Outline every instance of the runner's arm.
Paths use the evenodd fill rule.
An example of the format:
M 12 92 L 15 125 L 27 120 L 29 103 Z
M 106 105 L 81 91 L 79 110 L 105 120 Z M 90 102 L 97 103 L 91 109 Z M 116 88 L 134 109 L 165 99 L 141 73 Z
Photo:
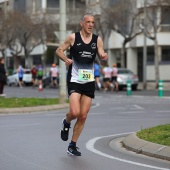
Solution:
M 107 53 L 105 53 L 103 48 L 104 48 L 102 39 L 100 38 L 102 37 L 98 37 L 97 43 L 98 51 L 99 58 L 102 60 L 107 60 L 108 58 L 108 57 Z
M 64 53 L 65 49 L 66 50 L 71 46 L 72 46 L 74 39 L 74 34 L 72 34 L 68 36 L 64 42 L 60 45 L 59 46 L 56 51 L 56 55 L 63 61 L 65 62 L 66 66 L 70 66 L 68 65 L 72 64 L 73 60 L 69 59 Z

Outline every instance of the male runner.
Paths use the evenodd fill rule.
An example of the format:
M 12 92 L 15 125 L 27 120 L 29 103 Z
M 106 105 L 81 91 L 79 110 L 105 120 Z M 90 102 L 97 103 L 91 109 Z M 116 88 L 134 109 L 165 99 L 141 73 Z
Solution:
M 108 56 L 103 49 L 103 42 L 101 38 L 94 34 L 92 32 L 94 25 L 94 16 L 91 14 L 85 14 L 82 18 L 80 22 L 81 28 L 80 32 L 73 33 L 67 37 L 65 41 L 57 48 L 56 53 L 59 58 L 65 62 L 66 66 L 69 66 L 68 70 L 67 79 L 68 92 L 70 104 L 70 108 L 64 119 L 63 118 L 61 133 L 61 137 L 63 141 L 67 141 L 68 139 L 70 125 L 72 120 L 77 119 L 73 129 L 73 133 L 71 141 L 68 147 L 67 153 L 76 156 L 81 156 L 81 152 L 79 152 L 76 143 L 82 131 L 85 124 L 86 118 L 91 106 L 92 100 L 94 97 L 95 86 L 94 75 L 94 68 L 93 66 L 97 52 L 99 57 L 102 60 L 107 60 Z M 70 46 L 70 59 L 64 53 Z

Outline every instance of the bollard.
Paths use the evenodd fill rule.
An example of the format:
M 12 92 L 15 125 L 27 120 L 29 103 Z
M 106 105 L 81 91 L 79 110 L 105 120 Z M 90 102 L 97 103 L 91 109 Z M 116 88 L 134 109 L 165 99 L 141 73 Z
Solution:
M 130 96 L 131 94 L 131 80 L 127 80 L 127 96 Z
M 164 96 L 163 87 L 163 81 L 161 80 L 159 80 L 158 85 L 158 95 L 159 97 L 163 97 Z
M 39 84 L 39 88 L 38 89 L 39 91 L 43 91 L 43 89 L 42 84 Z

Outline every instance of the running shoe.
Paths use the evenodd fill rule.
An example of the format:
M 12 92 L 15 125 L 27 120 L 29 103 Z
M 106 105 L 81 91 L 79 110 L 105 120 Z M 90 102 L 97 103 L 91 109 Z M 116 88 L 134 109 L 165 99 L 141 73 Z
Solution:
M 61 134 L 61 138 L 63 141 L 67 141 L 68 140 L 69 132 L 70 124 L 66 125 L 64 123 L 65 119 L 63 119 L 61 131 L 60 130 Z
M 78 147 L 74 146 L 68 146 L 68 148 L 67 153 L 74 156 L 81 156 L 81 152 L 77 151 L 80 149 Z

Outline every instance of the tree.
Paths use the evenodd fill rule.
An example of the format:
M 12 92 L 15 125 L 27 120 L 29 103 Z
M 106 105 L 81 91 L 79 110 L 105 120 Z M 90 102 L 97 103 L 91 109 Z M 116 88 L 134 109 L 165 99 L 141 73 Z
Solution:
M 34 48 L 43 43 L 44 37 L 43 29 L 42 28 L 42 24 L 40 23 L 36 24 L 32 22 L 31 18 L 25 14 L 23 14 L 20 18 L 18 15 L 18 25 L 20 25 L 20 27 L 16 27 L 16 30 L 21 32 L 20 33 L 18 36 L 18 40 L 21 45 L 23 48 L 25 56 L 25 58 L 27 62 L 27 67 L 30 68 L 32 63 L 31 64 L 30 58 L 30 54 L 33 50 Z
M 13 17 L 16 15 L 12 14 L 9 13 L 5 15 L 4 14 L 2 11 L 1 17 L 0 32 L 0 50 L 2 54 L 2 55 L 6 57 L 6 50 L 7 48 L 10 49 L 12 55 L 14 59 L 14 69 L 18 66 L 19 62 L 18 54 L 21 52 L 21 45 L 19 49 L 18 47 L 18 44 L 16 44 L 16 40 L 17 34 L 15 31 L 15 29 L 13 29 L 15 25 L 15 20 L 14 22 Z
M 42 27 L 43 28 L 41 23 L 36 24 L 31 20 L 30 16 L 27 15 L 18 11 L 13 11 L 8 14 L 7 20 L 8 27 L 7 25 L 8 31 L 8 40 L 11 42 L 7 44 L 9 45 L 8 46 L 11 51 L 11 53 L 14 57 L 15 59 L 22 51 L 24 54 L 26 63 L 28 68 L 30 68 L 32 64 L 31 60 L 30 59 L 30 54 L 36 46 L 40 45 L 43 42 L 44 38 L 43 31 Z
M 5 49 L 7 44 L 6 41 L 6 21 L 5 16 L 3 11 L 0 11 L 0 49 L 2 56 L 5 56 Z
M 14 64 L 14 69 L 15 69 L 19 66 L 20 62 L 20 59 L 18 55 L 22 52 L 22 47 L 18 41 L 18 37 L 20 33 L 21 32 L 17 29 L 16 29 L 18 26 L 18 18 L 16 12 L 9 12 L 7 17 L 6 20 L 5 33 L 6 31 L 6 42 L 7 46 L 10 50 L 10 52 L 13 58 Z
M 126 44 L 136 37 L 138 35 L 142 33 L 142 30 L 139 29 L 140 19 L 139 17 L 141 12 L 140 10 L 136 9 L 137 8 L 132 6 L 136 5 L 136 0 L 122 0 L 116 1 L 117 0 L 113 1 L 112 5 L 111 5 L 105 9 L 105 13 L 107 14 L 108 22 L 110 29 L 120 34 L 123 38 L 121 54 L 121 67 L 125 67 L 125 62 L 126 48 Z
M 145 4 L 146 8 L 146 16 L 147 16 L 145 25 L 144 25 L 146 32 L 146 36 L 150 39 L 154 41 L 154 55 L 155 69 L 155 73 L 156 89 L 158 86 L 158 82 L 160 78 L 159 68 L 159 64 L 160 58 L 161 57 L 158 51 L 158 41 L 157 37 L 159 32 L 161 31 L 161 27 L 162 23 L 165 19 L 165 18 L 170 16 L 164 15 L 163 14 L 163 9 L 168 9 L 170 4 L 167 3 L 170 1 L 164 0 L 156 0 L 154 1 L 146 0 L 143 2 L 147 3 Z

